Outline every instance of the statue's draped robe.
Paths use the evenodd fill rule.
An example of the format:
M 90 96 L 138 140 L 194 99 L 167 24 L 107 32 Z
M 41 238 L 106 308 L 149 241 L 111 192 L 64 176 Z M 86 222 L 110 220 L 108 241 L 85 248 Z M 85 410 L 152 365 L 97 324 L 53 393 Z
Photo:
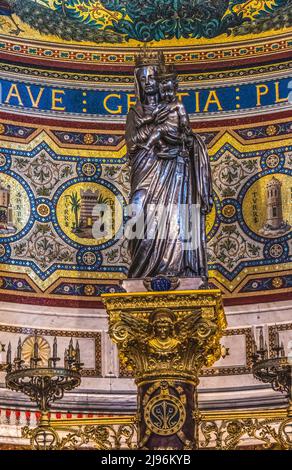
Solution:
M 138 146 L 145 143 L 153 129 L 153 124 L 147 124 L 138 128 L 136 117 L 151 113 L 156 105 L 143 105 L 139 101 L 129 112 L 127 120 L 126 133 L 126 138 L 131 175 L 131 186 L 130 203 L 137 205 L 139 216 L 145 220 L 144 233 L 137 232 L 138 237 L 129 240 L 129 250 L 132 261 L 130 267 L 128 277 L 133 278 L 153 277 L 160 274 L 184 277 L 207 276 L 205 221 L 204 211 L 209 211 L 210 197 L 212 193 L 210 165 L 205 145 L 199 136 L 192 134 L 191 144 L 189 147 L 189 157 L 183 159 L 182 152 L 182 144 L 178 143 L 170 148 L 176 156 L 168 159 L 159 157 L 157 148 L 145 149 Z M 163 222 L 164 238 L 160 239 L 155 232 L 161 216 L 156 217 L 154 211 L 148 210 L 150 205 L 159 204 L 165 206 L 163 213 L 167 221 Z M 191 227 L 191 216 L 192 204 L 197 206 L 196 216 Z M 190 231 L 194 234 L 196 246 L 192 244 L 186 245 L 186 241 L 190 239 Z M 172 214 L 172 223 L 169 222 Z M 148 238 L 145 236 L 148 229 Z

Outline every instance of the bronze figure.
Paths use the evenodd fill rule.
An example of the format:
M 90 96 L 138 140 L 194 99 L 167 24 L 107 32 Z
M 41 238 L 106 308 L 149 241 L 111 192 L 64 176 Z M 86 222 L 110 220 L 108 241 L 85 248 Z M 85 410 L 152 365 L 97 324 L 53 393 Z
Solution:
M 205 144 L 200 137 L 192 132 L 185 107 L 177 98 L 177 79 L 173 67 L 165 65 L 162 54 L 155 57 L 145 53 L 139 57 L 135 72 L 135 79 L 137 102 L 128 112 L 126 131 L 126 140 L 131 173 L 131 185 L 130 204 L 134 207 L 135 223 L 132 227 L 134 231 L 129 241 L 129 249 L 131 261 L 128 277 L 133 278 L 155 277 L 159 275 L 186 277 L 200 277 L 206 282 L 207 275 L 205 216 L 212 208 L 213 202 L 210 164 Z

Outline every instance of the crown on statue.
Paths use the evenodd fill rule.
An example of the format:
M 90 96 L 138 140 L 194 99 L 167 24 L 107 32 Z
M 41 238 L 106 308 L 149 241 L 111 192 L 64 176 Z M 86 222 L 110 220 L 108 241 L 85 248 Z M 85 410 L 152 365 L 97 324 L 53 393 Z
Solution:
M 159 50 L 154 50 L 150 48 L 147 48 L 146 43 L 141 50 L 141 52 L 137 53 L 135 57 L 135 63 L 136 67 L 141 67 L 146 66 L 153 65 L 161 67 L 165 64 L 165 60 L 164 56 L 163 51 Z
M 175 68 L 173 64 L 167 64 L 163 63 L 159 68 L 158 77 L 160 81 L 168 80 L 170 79 L 174 80 L 177 78 L 177 74 Z

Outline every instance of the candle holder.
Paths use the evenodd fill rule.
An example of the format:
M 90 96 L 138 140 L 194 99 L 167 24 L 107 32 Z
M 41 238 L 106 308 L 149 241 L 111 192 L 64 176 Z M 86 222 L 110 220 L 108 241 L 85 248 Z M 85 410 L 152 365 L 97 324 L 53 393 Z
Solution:
M 287 449 L 292 449 L 292 357 L 285 355 L 283 341 L 280 345 L 279 334 L 276 330 L 274 336 L 274 343 L 270 350 L 273 357 L 269 357 L 268 349 L 263 340 L 263 329 L 261 328 L 259 337 L 260 343 L 259 348 L 254 337 L 253 339 L 253 356 L 252 354 L 253 365 L 252 370 L 254 377 L 264 383 L 269 383 L 274 391 L 285 393 L 288 399 L 287 417 L 281 424 L 278 430 L 278 437 L 281 447 Z
M 286 392 L 290 397 L 291 393 L 291 373 L 292 369 L 291 358 L 285 357 L 278 357 L 259 361 L 254 363 L 253 368 L 253 376 L 264 383 L 270 383 L 274 391 Z
M 281 448 L 292 450 L 292 362 L 291 357 L 282 356 L 282 357 L 271 358 L 255 362 L 253 366 L 253 376 L 264 383 L 270 383 L 274 391 L 279 391 L 286 394 L 288 399 L 287 418 L 280 424 L 277 435 Z M 283 349 L 281 348 L 281 352 L 283 355 Z
M 285 352 L 283 342 L 280 346 L 279 333 L 275 330 L 274 339 L 274 343 L 270 350 L 272 354 L 272 357 L 269 356 L 269 352 L 263 335 L 263 329 L 261 326 L 259 337 L 259 348 L 255 339 L 253 337 L 252 345 L 253 355 L 252 353 L 253 367 L 252 369 L 254 377 L 264 383 L 270 383 L 274 391 L 279 391 L 287 394 L 289 401 L 288 416 L 292 418 L 292 358 L 285 356 Z
M 38 336 L 35 335 L 32 355 L 28 366 L 22 358 L 22 346 L 21 339 L 19 339 L 15 358 L 13 362 L 11 360 L 11 346 L 10 342 L 7 349 L 6 366 L 7 375 L 6 378 L 6 387 L 12 390 L 21 392 L 29 396 L 30 400 L 35 402 L 41 413 L 40 426 L 43 427 L 49 426 L 49 412 L 52 403 L 63 398 L 64 392 L 71 390 L 79 386 L 81 381 L 81 371 L 82 365 L 80 361 L 80 352 L 78 340 L 74 349 L 73 344 L 73 339 L 70 340 L 69 345 L 64 354 L 64 367 L 57 367 L 57 363 L 60 359 L 57 353 L 57 341 L 55 337 L 53 347 L 53 355 L 48 360 L 47 367 L 39 364 L 42 360 L 39 355 Z

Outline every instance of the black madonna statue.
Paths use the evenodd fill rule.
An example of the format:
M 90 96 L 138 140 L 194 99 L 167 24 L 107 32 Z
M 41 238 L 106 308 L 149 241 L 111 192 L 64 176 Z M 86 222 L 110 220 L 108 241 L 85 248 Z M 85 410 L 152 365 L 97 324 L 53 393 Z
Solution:
M 191 131 L 188 115 L 183 105 L 177 98 L 177 79 L 173 67 L 164 64 L 163 53 L 144 52 L 136 57 L 135 80 L 137 101 L 128 114 L 126 130 L 126 140 L 131 173 L 131 189 L 130 200 L 131 222 L 127 227 L 126 235 L 129 240 L 129 250 L 131 261 L 128 278 L 154 278 L 160 275 L 172 277 L 187 278 L 199 277 L 206 283 L 207 274 L 205 216 L 213 208 L 211 174 L 207 151 L 203 140 Z

